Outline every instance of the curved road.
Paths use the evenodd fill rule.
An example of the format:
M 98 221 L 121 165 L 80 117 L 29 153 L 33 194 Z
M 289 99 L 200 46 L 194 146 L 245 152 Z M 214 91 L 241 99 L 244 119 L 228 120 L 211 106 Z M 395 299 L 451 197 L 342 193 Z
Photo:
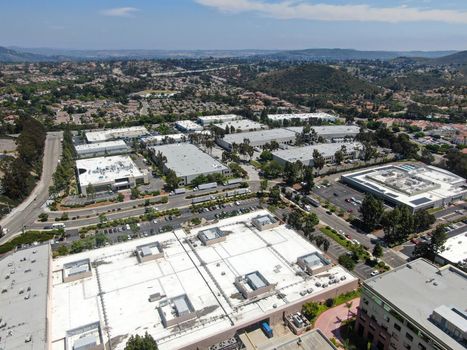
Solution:
M 52 182 L 52 177 L 62 153 L 62 145 L 61 141 L 63 132 L 48 132 L 45 143 L 42 173 L 41 178 L 27 199 L 9 213 L 5 218 L 0 221 L 1 226 L 8 229 L 8 233 L 0 239 L 0 243 L 5 242 L 15 234 L 22 231 L 23 227 L 26 228 L 34 223 L 37 217 L 42 211 L 42 207 L 48 199 L 49 195 L 48 190 Z

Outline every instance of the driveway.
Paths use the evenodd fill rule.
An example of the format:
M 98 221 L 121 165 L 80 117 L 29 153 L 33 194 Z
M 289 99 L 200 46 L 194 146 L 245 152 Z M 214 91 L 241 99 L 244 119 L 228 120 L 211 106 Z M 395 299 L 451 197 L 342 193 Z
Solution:
M 343 321 L 344 321 L 355 316 L 357 312 L 357 308 L 360 303 L 360 298 L 356 298 L 351 301 L 352 305 L 350 309 L 350 313 L 345 303 L 330 309 L 321 314 L 318 318 L 315 323 L 315 328 L 319 328 L 324 334 L 328 338 L 335 338 L 341 342 L 342 340 L 340 333 L 340 329 Z

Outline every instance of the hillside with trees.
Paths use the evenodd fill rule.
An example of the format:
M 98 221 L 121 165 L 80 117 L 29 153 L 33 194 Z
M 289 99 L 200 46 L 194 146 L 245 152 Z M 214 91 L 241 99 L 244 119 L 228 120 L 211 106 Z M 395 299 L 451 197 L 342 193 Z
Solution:
M 351 75 L 343 70 L 329 66 L 317 64 L 306 64 L 302 65 L 265 73 L 250 81 L 248 85 L 251 90 L 263 91 L 273 95 L 292 100 L 298 95 L 306 100 L 307 96 L 311 97 L 317 94 L 332 96 L 336 99 L 343 100 L 347 100 L 357 95 L 372 95 L 381 92 L 379 88 Z

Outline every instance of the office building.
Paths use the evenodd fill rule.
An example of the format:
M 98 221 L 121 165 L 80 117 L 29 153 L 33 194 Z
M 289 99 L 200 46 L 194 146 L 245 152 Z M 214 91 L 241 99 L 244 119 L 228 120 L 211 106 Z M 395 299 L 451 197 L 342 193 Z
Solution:
M 243 119 L 241 116 L 233 114 L 228 114 L 224 115 L 220 115 L 202 116 L 198 117 L 197 122 L 204 126 L 205 126 L 213 124 L 223 123 L 232 121 L 237 120 Z
M 359 134 L 360 128 L 359 126 L 351 125 L 330 125 L 326 126 L 312 126 L 311 129 L 315 132 L 316 138 L 319 137 L 335 142 L 341 142 L 348 139 L 353 139 Z M 299 126 L 297 127 L 287 127 L 286 129 L 294 132 L 298 134 L 302 134 L 304 126 Z
M 96 192 L 109 191 L 116 191 L 133 187 L 139 184 L 148 183 L 148 175 L 147 171 L 141 171 L 129 156 L 112 156 L 108 157 L 102 157 L 76 160 L 77 175 L 81 192 L 83 195 L 87 195 L 88 186 L 92 185 Z
M 463 178 L 443 169 L 418 163 L 408 164 L 398 164 L 394 164 L 381 166 L 369 169 L 361 170 L 347 174 L 341 176 L 342 181 L 358 189 L 376 196 L 393 205 L 405 205 L 410 207 L 413 211 L 424 209 L 435 208 L 445 206 L 457 200 L 461 200 L 467 196 L 466 180 Z
M 111 155 L 125 154 L 129 152 L 130 149 L 127 145 L 124 140 L 118 140 L 114 141 L 99 142 L 86 144 L 75 145 L 76 154 L 78 158 L 90 158 Z
M 309 146 L 297 147 L 291 147 L 287 149 L 279 150 L 272 152 L 273 159 L 284 165 L 288 163 L 293 163 L 299 160 L 306 166 L 313 166 L 314 162 L 313 157 L 313 153 L 316 149 L 321 155 L 327 164 L 335 163 L 335 154 L 338 150 L 343 152 L 344 159 L 357 159 L 361 157 L 363 149 L 362 143 L 356 142 L 352 142 L 350 143 L 347 142 L 343 143 L 331 143 L 317 144 Z
M 148 130 L 143 126 L 136 126 L 132 127 L 112 129 L 108 129 L 95 131 L 89 131 L 85 133 L 86 139 L 88 143 L 102 142 L 120 139 L 131 139 L 140 137 L 149 134 Z
M 261 147 L 265 145 L 274 141 L 281 145 L 290 145 L 295 143 L 296 137 L 296 133 L 292 131 L 280 128 L 275 129 L 266 130 L 229 134 L 228 134 L 223 137 L 216 140 L 217 144 L 228 151 L 232 151 L 233 147 L 233 143 L 238 145 L 244 142 L 245 139 L 249 140 L 251 146 L 256 147 Z
M 154 158 L 157 161 L 156 155 L 160 152 L 167 160 L 164 164 L 164 170 L 172 169 L 181 180 L 182 185 L 190 184 L 192 180 L 201 175 L 218 174 L 226 175 L 230 173 L 230 169 L 218 161 L 192 144 L 184 143 L 179 144 L 171 144 L 156 146 L 150 148 Z
M 203 130 L 203 126 L 200 125 L 190 120 L 180 120 L 182 121 L 178 121 L 175 123 L 175 127 L 179 130 L 186 133 L 199 131 Z
M 364 337 L 372 342 L 375 349 L 384 350 L 397 350 L 401 349 L 416 350 L 465 350 L 467 343 L 467 297 L 467 274 L 450 265 L 440 268 L 422 259 L 418 259 L 378 276 L 366 280 L 363 284 L 361 299 L 356 325 L 357 334 Z
M 287 120 L 288 121 L 298 120 L 302 122 L 305 122 L 310 120 L 317 119 L 328 122 L 334 122 L 338 119 L 337 117 L 327 113 L 317 112 L 319 113 L 309 113 L 287 114 L 272 114 L 268 115 L 268 119 L 272 121 L 280 121 L 282 122 Z

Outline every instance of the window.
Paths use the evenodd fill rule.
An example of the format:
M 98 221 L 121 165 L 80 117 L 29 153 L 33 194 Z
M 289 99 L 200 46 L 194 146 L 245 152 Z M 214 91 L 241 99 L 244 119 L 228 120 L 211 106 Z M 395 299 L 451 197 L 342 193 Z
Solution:
M 407 336 L 405 337 L 411 341 L 413 340 L 413 336 L 407 332 L 405 336 Z
M 426 348 L 423 344 L 419 343 L 418 346 L 419 349 L 422 350 L 426 350 Z
M 413 333 L 418 334 L 418 330 L 414 325 L 409 322 L 407 322 L 407 326 Z
M 394 324 L 394 328 L 398 331 L 402 330 L 401 329 L 401 326 L 399 324 L 395 323 Z
M 404 348 L 408 350 L 410 350 L 411 349 L 411 345 L 404 343 Z

